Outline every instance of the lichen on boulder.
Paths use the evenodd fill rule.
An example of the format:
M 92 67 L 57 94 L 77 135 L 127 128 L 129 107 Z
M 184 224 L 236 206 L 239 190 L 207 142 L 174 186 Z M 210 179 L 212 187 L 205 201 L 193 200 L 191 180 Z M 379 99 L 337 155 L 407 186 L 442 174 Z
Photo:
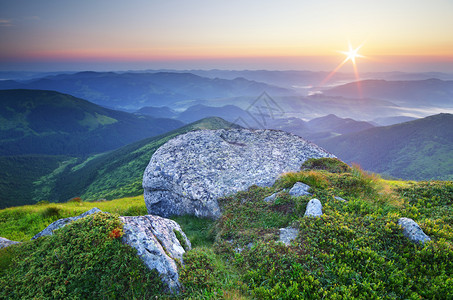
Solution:
M 264 186 L 271 186 L 282 173 L 298 171 L 304 161 L 310 158 L 330 157 L 334 156 L 318 146 L 292 134 L 276 130 L 223 129 L 219 130 L 204 130 L 191 132 L 175 137 L 159 148 L 152 157 L 144 173 L 143 182 L 145 202 L 149 213 L 166 217 L 174 215 L 194 215 L 200 217 L 218 218 L 221 214 L 217 199 L 244 190 L 253 185 Z

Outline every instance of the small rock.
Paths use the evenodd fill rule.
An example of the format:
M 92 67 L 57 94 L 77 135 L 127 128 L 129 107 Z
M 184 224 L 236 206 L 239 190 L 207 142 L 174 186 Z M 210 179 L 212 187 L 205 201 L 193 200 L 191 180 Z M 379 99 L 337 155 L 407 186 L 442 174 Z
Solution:
M 289 193 L 291 196 L 296 197 L 300 196 L 311 195 L 308 191 L 310 188 L 311 187 L 301 182 L 296 182 L 290 190 Z
M 322 211 L 322 206 L 321 202 L 317 199 L 312 199 L 308 202 L 304 216 L 319 217 L 323 214 Z
M 277 193 L 273 193 L 273 194 L 269 196 L 264 198 L 263 200 L 266 202 L 274 202 L 277 195 Z
M 288 228 L 283 228 L 279 229 L 280 231 L 279 241 L 282 242 L 287 246 L 289 246 L 292 240 L 293 240 L 298 236 L 299 232 L 299 230 L 295 228 L 291 227 L 286 227 Z
M 250 250 L 254 245 L 251 241 L 250 243 L 249 243 L 244 247 L 237 247 L 234 249 L 235 253 L 241 253 L 246 248 Z
M 280 196 L 281 194 L 282 193 L 287 191 L 287 189 L 284 189 L 278 192 L 274 193 L 271 195 L 263 199 L 266 202 L 275 202 L 276 198 Z
M 10 246 L 14 244 L 18 244 L 22 242 L 12 241 L 11 240 L 1 237 L 0 238 L 0 249 Z
M 137 254 L 144 262 L 148 268 L 157 270 L 161 276 L 163 281 L 171 292 L 178 292 L 182 286 L 179 281 L 177 261 L 183 264 L 183 255 L 185 251 L 174 231 L 179 231 L 184 240 L 183 243 L 186 243 L 186 248 L 190 249 L 191 245 L 189 240 L 180 227 L 175 221 L 157 216 L 149 215 L 144 216 L 135 216 L 119 217 L 124 224 L 123 229 L 124 233 L 123 238 L 123 242 L 137 249 Z
M 98 212 L 102 212 L 101 210 L 95 207 L 88 211 L 78 216 L 74 217 L 70 217 L 62 219 L 60 219 L 52 223 L 47 227 L 43 230 L 34 236 L 33 235 L 32 240 L 36 239 L 40 237 L 53 234 L 53 231 L 61 228 L 74 221 L 87 216 Z
M 336 196 L 333 198 L 339 201 L 346 202 L 348 201 L 338 196 Z
M 423 244 L 426 242 L 431 240 L 429 236 L 427 236 L 415 221 L 409 218 L 407 218 L 403 217 L 398 220 L 398 225 L 402 226 L 404 236 L 405 236 L 410 240 L 415 243 L 419 243 Z

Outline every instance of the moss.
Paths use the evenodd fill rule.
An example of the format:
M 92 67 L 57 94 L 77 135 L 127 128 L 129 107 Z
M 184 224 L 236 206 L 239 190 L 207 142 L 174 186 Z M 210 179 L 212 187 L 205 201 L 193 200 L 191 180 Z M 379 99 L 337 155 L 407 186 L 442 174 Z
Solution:
M 173 231 L 180 244 L 183 248 L 185 251 L 189 251 L 190 250 L 187 244 L 185 239 L 181 233 L 181 232 L 175 229 Z

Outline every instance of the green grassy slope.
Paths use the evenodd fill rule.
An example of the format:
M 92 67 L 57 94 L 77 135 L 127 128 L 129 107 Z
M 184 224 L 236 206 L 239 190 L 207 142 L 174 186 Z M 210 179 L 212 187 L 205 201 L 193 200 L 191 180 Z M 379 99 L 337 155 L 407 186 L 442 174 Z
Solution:
M 453 178 L 453 114 L 439 114 L 432 116 L 391 126 L 374 128 L 357 133 L 348 134 L 317 142 L 318 144 L 348 163 L 354 162 L 360 164 L 364 169 L 405 179 L 423 180 L 432 179 L 448 180 Z
M 163 294 L 158 288 L 139 289 L 140 284 L 131 290 L 125 279 L 122 289 L 139 300 L 155 293 L 164 298 L 189 299 L 314 299 L 445 299 L 453 298 L 453 230 L 452 226 L 453 182 L 430 181 L 424 182 L 387 181 L 356 168 L 348 168 L 330 160 L 318 160 L 306 165 L 302 172 L 285 174 L 273 187 L 254 187 L 221 200 L 222 217 L 216 221 L 186 217 L 175 218 L 192 242 L 193 249 L 184 255 L 185 267 L 180 269 L 180 279 L 184 287 L 179 296 Z M 13 293 L 19 298 L 29 292 L 24 286 L 24 274 L 32 272 L 36 282 L 53 281 L 54 285 L 37 290 L 43 298 L 54 293 L 63 293 L 68 297 L 78 295 L 85 278 L 101 266 L 106 269 L 96 280 L 106 283 L 114 274 L 112 264 L 103 265 L 108 251 L 94 251 L 80 239 L 104 232 L 85 226 L 65 236 L 68 229 L 57 235 L 0 250 L 0 297 Z M 95 206 L 104 211 L 124 215 L 142 215 L 146 213 L 143 196 L 96 203 L 76 202 L 23 206 L 0 210 L 0 236 L 15 240 L 26 240 L 59 218 L 77 215 Z M 433 240 L 423 245 L 414 245 L 404 237 L 396 221 L 401 217 L 413 218 Z M 70 254 L 79 248 L 64 245 L 82 244 L 88 256 L 96 253 L 90 261 L 90 268 L 80 268 L 80 260 L 66 260 L 64 273 L 54 255 L 64 253 Z M 291 187 L 298 180 L 310 185 L 313 196 L 292 197 L 281 189 Z M 304 218 L 305 207 L 311 198 L 318 198 L 323 204 L 323 215 L 319 218 Z M 287 226 L 299 229 L 299 235 L 288 247 L 278 242 L 280 228 Z M 137 264 L 124 263 L 118 256 L 113 263 L 118 263 L 130 274 L 131 285 L 136 278 L 134 269 L 143 270 Z M 108 286 L 95 284 L 86 288 L 93 294 L 103 294 Z M 263 201 L 265 197 L 277 191 L 281 192 L 274 203 Z M 157 286 L 151 277 L 141 279 L 141 286 Z M 335 200 L 333 196 L 340 196 L 349 201 L 343 202 Z M 105 232 L 98 240 L 108 237 Z
M 142 139 L 164 133 L 182 126 L 182 122 L 169 119 L 160 119 L 107 109 L 78 98 L 52 91 L 30 90 L 5 90 L 0 92 L 0 155 L 45 154 L 79 156 L 108 151 Z

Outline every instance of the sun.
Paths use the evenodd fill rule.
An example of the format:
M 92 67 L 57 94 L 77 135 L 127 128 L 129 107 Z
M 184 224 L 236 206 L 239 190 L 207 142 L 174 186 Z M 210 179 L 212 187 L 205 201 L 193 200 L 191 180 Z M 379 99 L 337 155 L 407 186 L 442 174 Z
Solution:
M 362 93 L 360 83 L 360 78 L 356 62 L 356 58 L 359 58 L 366 57 L 358 53 L 364 43 L 355 48 L 353 48 L 350 42 L 348 42 L 349 50 L 347 51 L 336 51 L 343 54 L 347 56 L 346 57 L 334 70 L 330 72 L 327 76 L 320 84 L 320 86 L 322 86 L 329 81 L 332 76 L 338 71 L 349 61 L 351 61 L 356 81 L 359 98 L 362 98 Z
M 340 53 L 342 53 L 346 55 L 347 56 L 345 60 L 345 62 L 349 60 L 355 65 L 355 59 L 358 57 L 365 57 L 358 53 L 363 44 L 354 49 L 353 48 L 349 42 L 349 50 L 347 51 L 340 51 Z

